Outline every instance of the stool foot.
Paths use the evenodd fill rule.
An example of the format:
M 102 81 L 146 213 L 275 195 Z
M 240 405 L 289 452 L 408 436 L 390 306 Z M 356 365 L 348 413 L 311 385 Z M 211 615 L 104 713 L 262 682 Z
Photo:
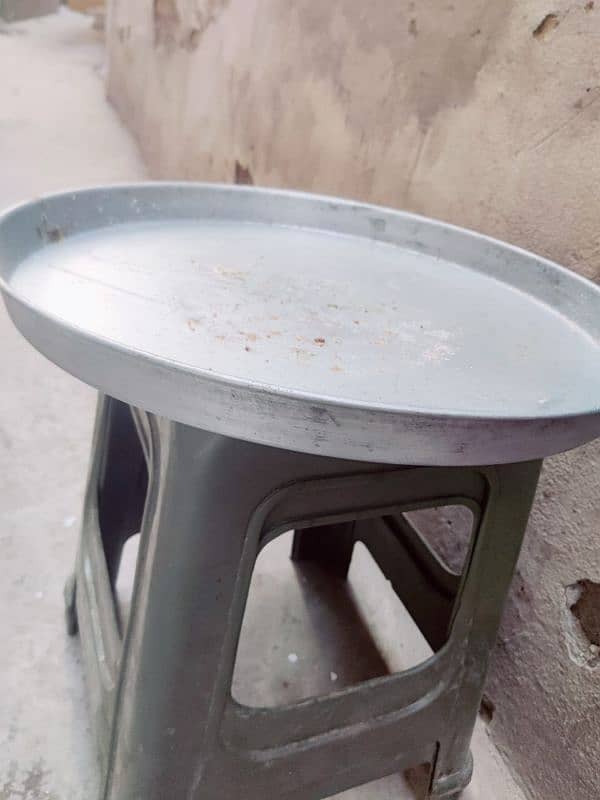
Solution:
M 65 616 L 66 629 L 69 636 L 75 636 L 78 632 L 78 625 L 76 605 L 76 579 L 74 573 L 67 579 L 64 590 Z
M 461 795 L 471 781 L 473 773 L 473 758 L 470 751 L 463 767 L 451 773 L 446 773 L 436 776 L 436 771 L 435 766 L 429 797 L 433 800 L 457 800 Z

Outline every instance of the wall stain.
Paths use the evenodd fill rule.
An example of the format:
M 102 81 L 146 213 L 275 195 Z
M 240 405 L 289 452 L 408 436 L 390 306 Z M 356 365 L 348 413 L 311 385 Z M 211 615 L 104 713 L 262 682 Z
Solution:
M 182 42 L 182 47 L 189 52 L 193 52 L 198 46 L 201 40 L 202 32 L 199 28 L 193 28 L 184 35 Z
M 176 0 L 154 0 L 153 9 L 154 41 L 155 47 L 163 47 L 168 51 L 172 51 L 176 42 L 176 38 L 180 23 L 180 18 Z
M 230 4 L 231 0 L 206 0 L 202 3 L 203 9 L 196 8 L 196 13 L 197 27 L 201 35 L 213 24 L 215 23 Z
M 234 183 L 238 185 L 254 185 L 253 177 L 249 168 L 244 166 L 239 162 L 239 161 L 235 160 L 234 177 Z
M 544 39 L 560 25 L 560 21 L 557 15 L 553 13 L 547 14 L 533 31 L 532 36 L 537 39 Z
M 188 52 L 192 52 L 197 49 L 206 30 L 217 21 L 224 10 L 230 4 L 231 0 L 205 0 L 202 9 L 195 8 L 195 24 L 189 25 L 187 20 L 182 18 L 178 8 L 177 0 L 154 0 L 153 10 L 154 42 L 155 47 L 164 49 L 169 55 L 179 47 Z
M 438 14 L 424 17 L 407 24 L 405 9 L 390 4 L 388 0 L 372 0 L 357 22 L 357 6 L 340 1 L 321 4 L 302 0 L 295 5 L 295 21 L 304 38 L 303 47 L 309 52 L 312 73 L 322 81 L 324 77 L 333 82 L 342 102 L 348 105 L 350 125 L 373 116 L 373 90 L 363 97 L 346 77 L 346 72 L 355 73 L 357 59 L 366 63 L 369 57 L 378 56 L 391 66 L 386 78 L 389 87 L 390 107 L 376 109 L 380 129 L 397 124 L 398 103 L 408 112 L 413 109 L 423 130 L 427 129 L 436 115 L 441 111 L 467 105 L 472 96 L 478 76 L 508 24 L 509 17 L 503 4 L 477 0 L 459 8 L 447 6 L 440 9 Z M 473 30 L 478 32 L 476 36 L 469 35 Z

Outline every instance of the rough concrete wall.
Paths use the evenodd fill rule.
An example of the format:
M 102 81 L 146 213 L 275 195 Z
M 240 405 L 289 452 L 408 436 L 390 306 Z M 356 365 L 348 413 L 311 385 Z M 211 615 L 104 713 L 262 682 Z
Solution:
M 593 279 L 600 277 L 599 187 L 600 183 L 600 3 L 587 0 L 453 0 L 392 3 L 385 0 L 151 0 L 112 0 L 109 24 L 109 95 L 138 138 L 155 176 L 247 182 L 341 194 L 412 210 L 479 230 L 542 253 Z M 589 581 L 600 581 L 600 539 L 599 446 L 592 445 L 547 464 L 490 676 L 488 712 L 496 706 L 490 730 L 536 798 L 592 800 L 600 795 L 598 696 L 599 593 Z

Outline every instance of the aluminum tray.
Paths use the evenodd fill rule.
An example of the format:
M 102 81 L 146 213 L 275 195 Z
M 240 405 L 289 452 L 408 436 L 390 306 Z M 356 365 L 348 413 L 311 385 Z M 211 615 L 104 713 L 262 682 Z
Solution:
M 220 185 L 153 183 L 78 191 L 37 199 L 0 216 L 0 275 L 7 308 L 16 325 L 36 348 L 73 375 L 113 396 L 178 421 L 236 437 L 289 449 L 368 461 L 449 465 L 498 463 L 536 458 L 573 447 L 600 435 L 600 291 L 595 285 L 548 261 L 489 238 L 442 223 L 383 208 L 306 194 Z

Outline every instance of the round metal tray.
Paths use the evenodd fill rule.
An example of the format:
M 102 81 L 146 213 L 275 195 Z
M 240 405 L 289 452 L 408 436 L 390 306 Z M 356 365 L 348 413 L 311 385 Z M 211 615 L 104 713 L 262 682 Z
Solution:
M 596 286 L 550 262 L 487 237 L 405 213 L 331 198 L 253 188 L 195 184 L 152 183 L 92 189 L 47 197 L 13 209 L 0 217 L 0 272 L 6 304 L 16 325 L 35 347 L 60 366 L 104 392 L 145 409 L 194 426 L 287 449 L 369 461 L 447 465 L 497 463 L 538 458 L 582 443 L 600 434 L 600 291 Z

